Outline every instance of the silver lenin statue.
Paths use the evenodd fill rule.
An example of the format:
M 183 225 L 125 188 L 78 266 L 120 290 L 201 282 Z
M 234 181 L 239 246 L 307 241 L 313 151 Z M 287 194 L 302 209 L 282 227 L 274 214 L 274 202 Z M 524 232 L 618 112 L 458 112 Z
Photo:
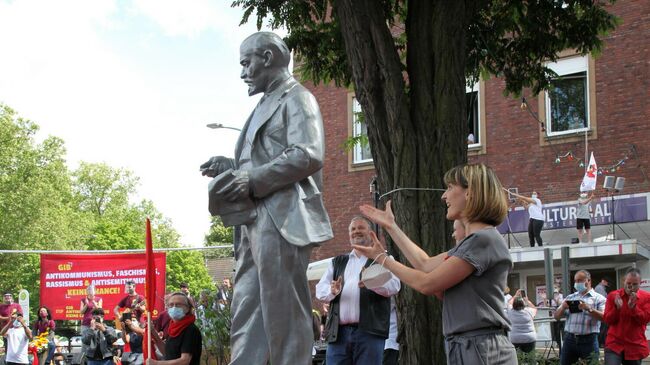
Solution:
M 231 364 L 252 365 L 284 365 L 307 364 L 311 362 L 312 340 L 311 300 L 306 273 L 312 247 L 333 237 L 328 216 L 322 200 L 322 169 L 324 154 L 324 139 L 322 119 L 318 105 L 313 95 L 292 77 L 288 69 L 291 56 L 287 46 L 279 36 L 270 32 L 258 32 L 245 39 L 240 46 L 241 77 L 248 86 L 249 96 L 260 93 L 264 95 L 248 119 L 239 137 L 233 159 L 220 156 L 213 157 L 201 166 L 202 174 L 214 178 L 209 185 L 209 209 L 212 214 L 221 216 L 224 224 L 241 226 L 241 240 L 238 249 L 232 309 L 231 346 Z

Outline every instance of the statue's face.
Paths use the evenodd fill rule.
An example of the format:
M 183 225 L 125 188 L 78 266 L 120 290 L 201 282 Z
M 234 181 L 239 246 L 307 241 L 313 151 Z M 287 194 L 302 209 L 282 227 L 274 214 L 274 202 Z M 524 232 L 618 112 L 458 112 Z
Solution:
M 268 82 L 270 69 L 264 66 L 265 58 L 257 52 L 256 53 L 252 42 L 245 42 L 240 49 L 240 63 L 242 67 L 241 75 L 240 76 L 248 86 L 248 94 L 251 96 L 265 91 L 268 86 Z

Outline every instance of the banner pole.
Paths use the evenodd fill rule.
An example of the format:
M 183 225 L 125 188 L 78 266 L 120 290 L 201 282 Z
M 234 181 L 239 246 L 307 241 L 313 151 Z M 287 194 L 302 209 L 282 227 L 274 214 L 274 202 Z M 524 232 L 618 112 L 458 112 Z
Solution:
M 151 313 L 148 309 L 147 312 L 147 328 L 148 340 L 147 338 L 148 343 L 147 350 L 148 354 L 147 355 L 147 359 L 151 359 L 151 356 L 152 348 L 154 345 L 151 329 L 152 328 L 151 323 Z

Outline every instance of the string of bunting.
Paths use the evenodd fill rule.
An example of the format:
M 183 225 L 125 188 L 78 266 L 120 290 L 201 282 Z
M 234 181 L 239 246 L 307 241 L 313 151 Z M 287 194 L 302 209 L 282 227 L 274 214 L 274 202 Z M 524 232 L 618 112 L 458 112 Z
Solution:
M 522 101 L 520 109 L 528 112 L 528 113 L 539 125 L 542 132 L 544 133 L 549 145 L 554 151 L 556 155 L 555 164 L 559 164 L 565 160 L 568 161 L 574 161 L 578 163 L 578 167 L 583 168 L 585 167 L 585 161 L 577 155 L 571 150 L 563 154 L 559 153 L 550 142 L 548 134 L 545 125 L 533 111 L 529 107 L 526 98 L 522 96 Z M 597 174 L 601 175 L 608 172 L 613 173 L 617 171 L 631 158 L 636 154 L 634 145 L 631 145 L 624 155 L 624 157 L 612 165 L 603 167 L 598 167 Z
M 629 153 L 632 150 L 626 152 L 625 156 L 612 165 L 604 167 L 598 167 L 597 172 L 600 176 L 601 175 L 608 172 L 612 173 L 617 171 L 631 158 Z M 580 168 L 584 168 L 585 164 L 584 160 L 580 158 L 576 157 L 573 151 L 569 151 L 563 155 L 556 156 L 555 163 L 559 164 L 565 160 L 570 161 L 577 161 Z

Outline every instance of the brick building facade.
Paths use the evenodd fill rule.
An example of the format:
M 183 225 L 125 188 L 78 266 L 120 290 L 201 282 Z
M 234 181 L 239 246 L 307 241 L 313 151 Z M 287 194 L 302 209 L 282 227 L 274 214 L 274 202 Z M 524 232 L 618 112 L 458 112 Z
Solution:
M 552 68 L 566 79 L 567 84 L 558 83 L 559 90 L 583 91 L 584 102 L 576 107 L 572 102 L 548 101 L 545 93 L 533 97 L 529 90 L 524 91 L 530 110 L 538 115 L 548 132 L 542 131 L 538 122 L 525 110 L 521 109 L 522 99 L 503 96 L 504 82 L 497 78 L 481 81 L 471 102 L 476 108 L 475 124 L 470 126 L 476 143 L 469 145 L 469 162 L 484 162 L 495 169 L 505 186 L 517 188 L 520 193 L 529 194 L 533 189 L 539 192 L 545 204 L 576 199 L 584 170 L 579 164 L 585 154 L 585 131 L 588 137 L 588 150 L 593 151 L 599 167 L 604 169 L 598 179 L 598 185 L 602 187 L 603 175 L 625 176 L 625 194 L 650 192 L 650 182 L 647 175 L 650 171 L 650 147 L 646 141 L 650 140 L 650 121 L 650 3 L 646 0 L 634 1 L 626 0 L 610 5 L 610 11 L 621 19 L 621 23 L 617 29 L 606 37 L 603 52 L 597 57 L 579 57 L 567 51 Z M 315 86 L 307 84 L 319 102 L 325 123 L 326 155 L 324 170 L 324 199 L 332 222 L 335 238 L 313 252 L 312 261 L 323 259 L 349 251 L 347 228 L 351 216 L 358 214 L 358 205 L 372 202 L 369 187 L 374 171 L 371 161 L 355 164 L 354 152 L 347 152 L 343 146 L 344 141 L 354 133 L 353 91 L 326 85 Z M 606 193 L 599 186 L 598 194 L 603 197 Z M 566 154 L 573 151 L 573 159 Z M 547 114 L 547 109 L 558 112 Z M 561 163 L 555 163 L 559 155 Z

